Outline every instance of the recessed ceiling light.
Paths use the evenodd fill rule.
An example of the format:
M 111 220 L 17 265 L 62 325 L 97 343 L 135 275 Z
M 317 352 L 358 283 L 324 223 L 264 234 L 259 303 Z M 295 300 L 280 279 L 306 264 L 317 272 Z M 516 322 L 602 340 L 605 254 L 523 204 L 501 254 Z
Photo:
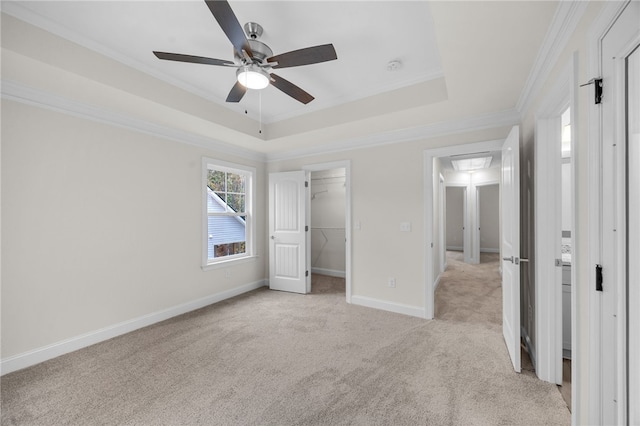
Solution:
M 455 170 L 462 171 L 468 171 L 486 168 L 490 166 L 493 157 L 478 157 L 480 158 L 475 158 L 456 160 L 451 160 L 452 165 Z

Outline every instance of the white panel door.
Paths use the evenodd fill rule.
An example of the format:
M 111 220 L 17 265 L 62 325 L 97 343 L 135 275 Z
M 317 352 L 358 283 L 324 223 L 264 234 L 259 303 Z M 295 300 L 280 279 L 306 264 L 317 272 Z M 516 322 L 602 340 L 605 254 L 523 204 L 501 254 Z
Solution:
M 515 371 L 521 372 L 520 341 L 520 269 L 519 265 L 520 231 L 519 144 L 519 126 L 514 126 L 505 141 L 502 151 L 502 186 L 501 207 L 502 227 L 501 238 L 502 276 L 503 316 L 503 333 L 507 348 Z
M 280 173 L 270 173 L 269 178 L 269 282 L 270 289 L 290 292 L 303 293 L 307 292 L 306 278 L 307 274 L 306 213 L 307 178 L 305 170 Z

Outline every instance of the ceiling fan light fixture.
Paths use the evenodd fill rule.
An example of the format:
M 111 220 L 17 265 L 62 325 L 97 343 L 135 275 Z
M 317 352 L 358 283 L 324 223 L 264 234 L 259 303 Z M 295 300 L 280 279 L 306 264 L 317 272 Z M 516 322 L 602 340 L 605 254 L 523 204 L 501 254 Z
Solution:
M 239 68 L 237 72 L 237 80 L 240 84 L 249 89 L 260 90 L 265 88 L 269 85 L 270 79 L 269 73 L 264 70 L 256 65 L 252 64 L 245 67 Z

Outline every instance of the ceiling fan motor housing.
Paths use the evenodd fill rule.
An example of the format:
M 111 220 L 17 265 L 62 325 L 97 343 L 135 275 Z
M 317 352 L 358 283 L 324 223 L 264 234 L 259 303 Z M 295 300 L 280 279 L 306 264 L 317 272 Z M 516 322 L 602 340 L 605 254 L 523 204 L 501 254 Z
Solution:
M 252 51 L 253 55 L 252 59 L 254 63 L 257 61 L 261 64 L 265 63 L 266 58 L 273 56 L 273 52 L 271 48 L 265 44 L 257 40 L 252 39 L 248 39 L 247 41 Z M 236 54 L 234 56 L 242 61 L 242 57 Z

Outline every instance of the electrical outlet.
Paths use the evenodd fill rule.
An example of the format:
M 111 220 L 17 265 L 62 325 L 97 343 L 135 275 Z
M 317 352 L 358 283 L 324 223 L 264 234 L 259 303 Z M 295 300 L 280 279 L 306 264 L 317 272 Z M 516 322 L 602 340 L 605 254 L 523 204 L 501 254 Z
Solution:
M 393 288 L 397 287 L 396 286 L 396 279 L 394 278 L 389 278 L 388 283 L 388 287 Z
M 400 231 L 405 232 L 410 232 L 411 230 L 411 222 L 401 222 L 400 227 Z

